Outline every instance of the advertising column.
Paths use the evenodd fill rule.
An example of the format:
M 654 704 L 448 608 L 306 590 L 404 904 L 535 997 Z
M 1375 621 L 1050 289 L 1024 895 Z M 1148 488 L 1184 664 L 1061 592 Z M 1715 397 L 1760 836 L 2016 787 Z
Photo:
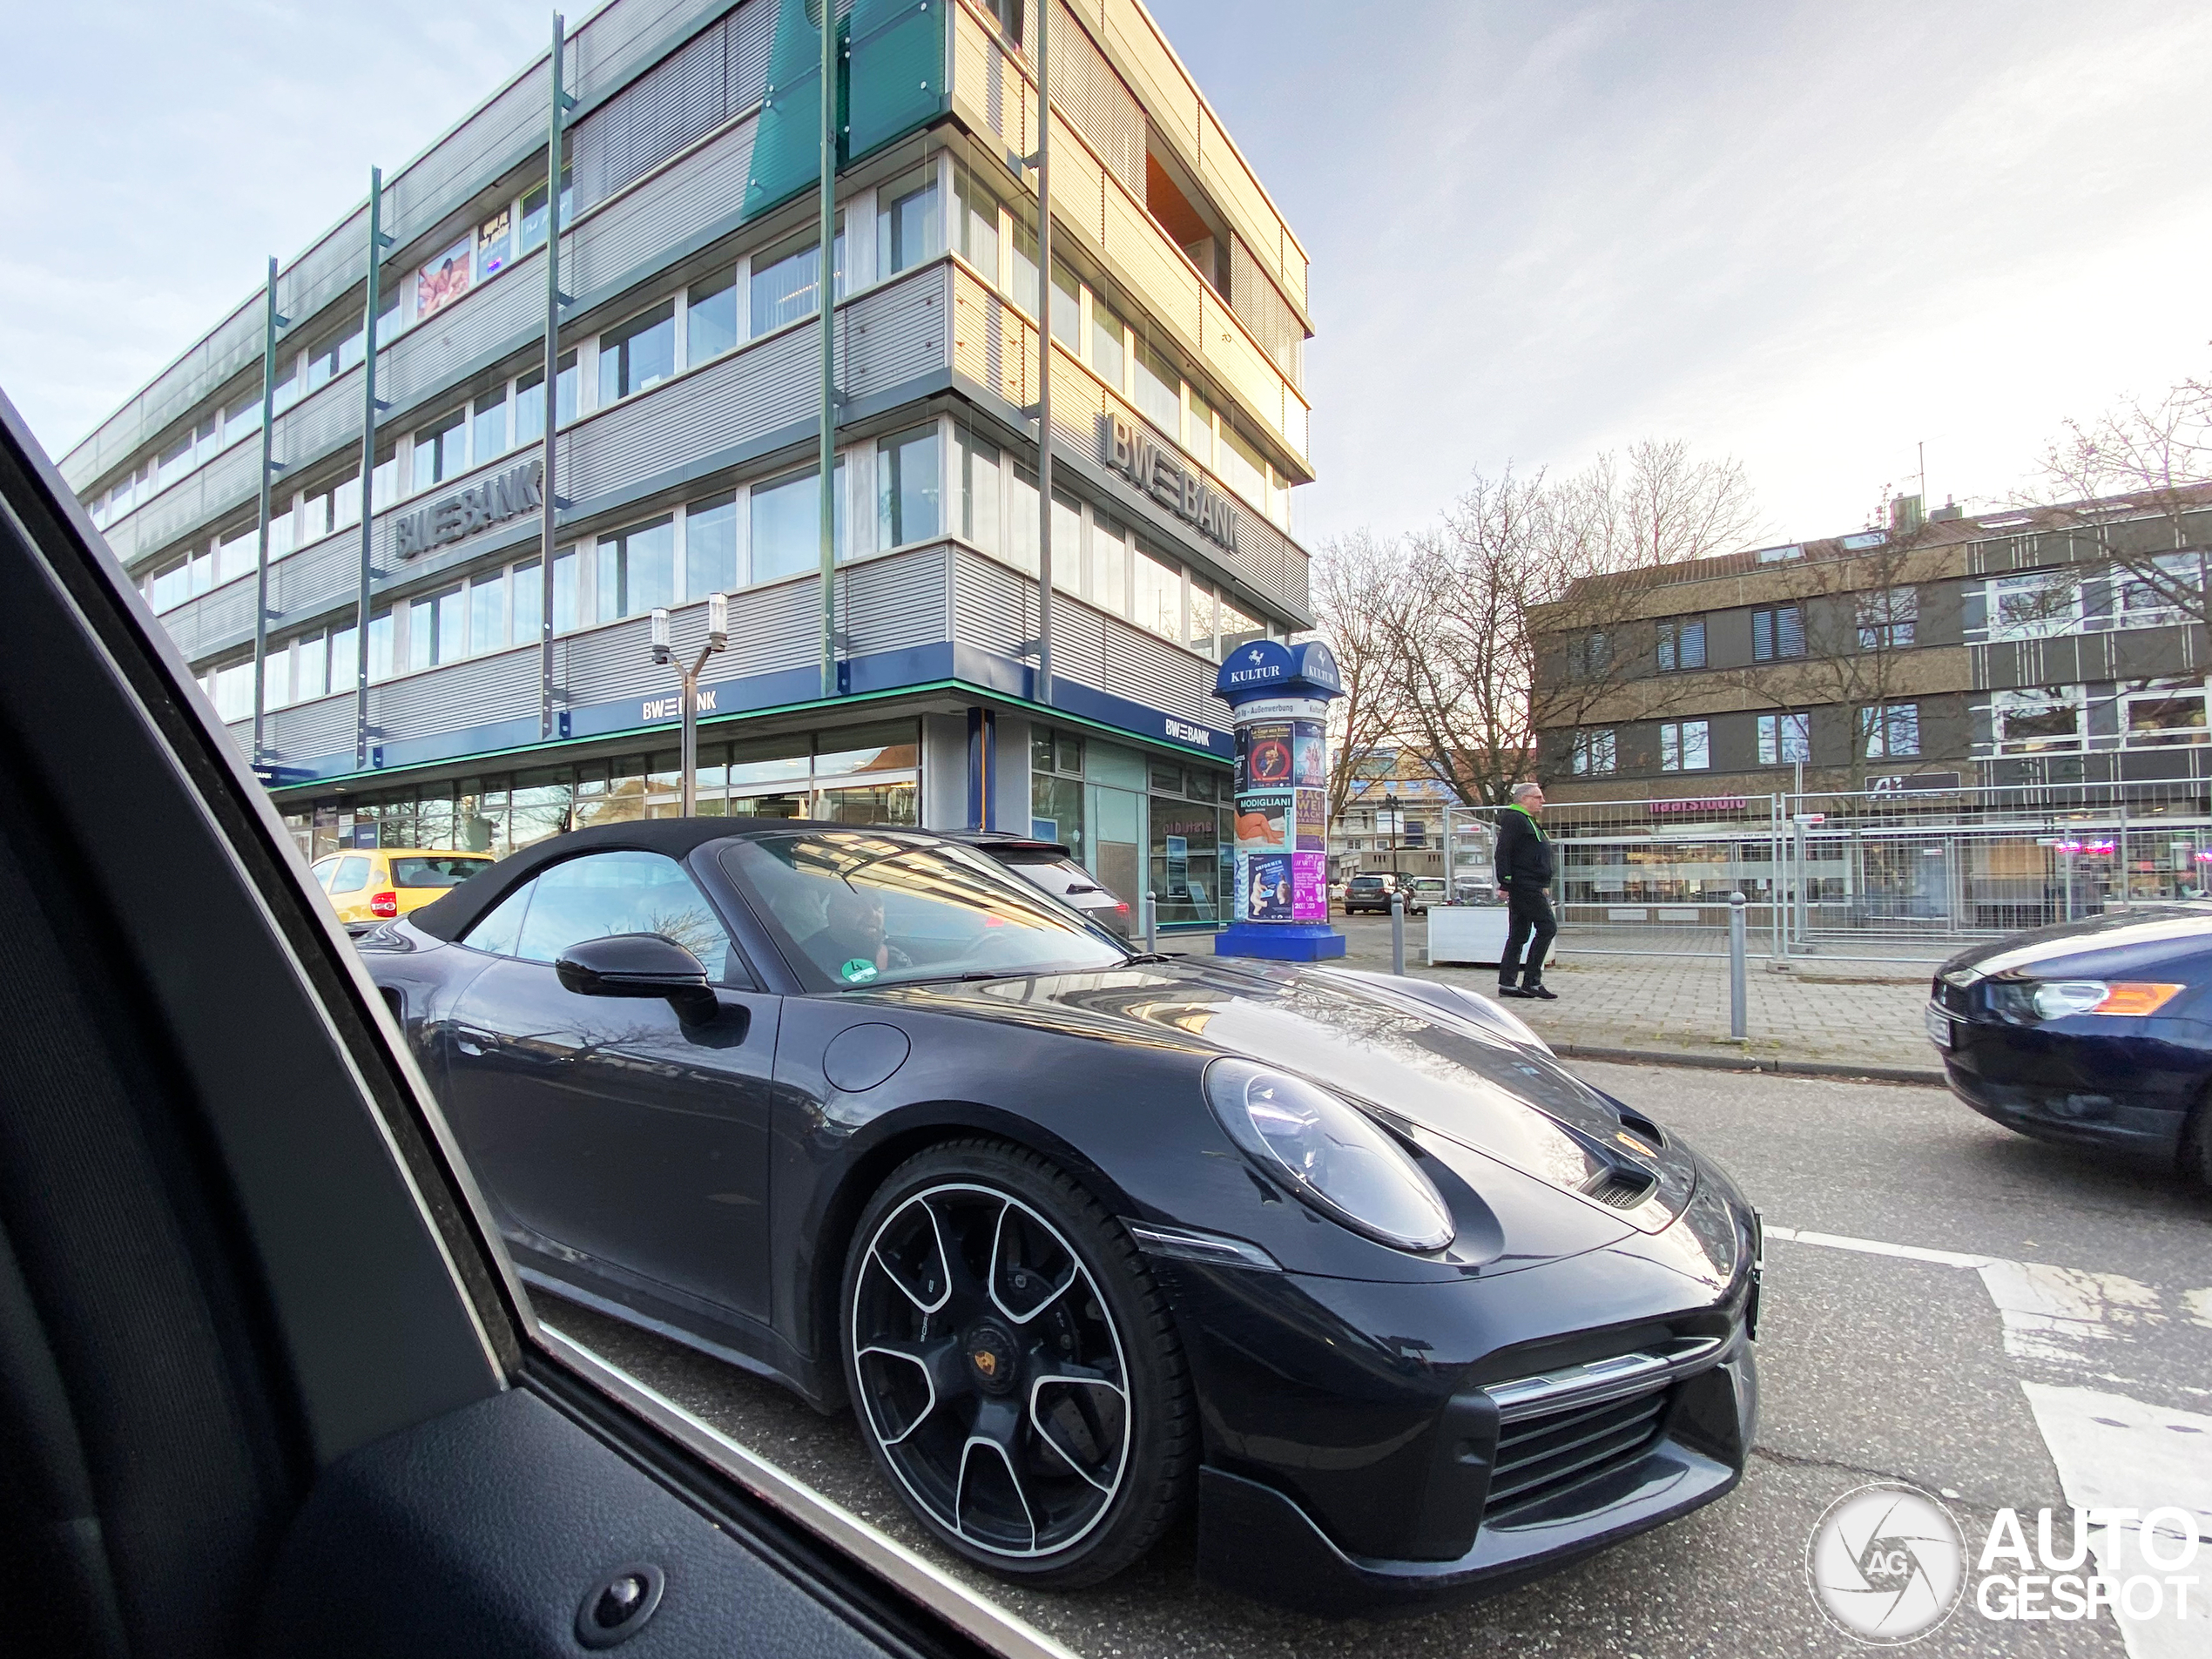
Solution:
M 1318 641 L 1295 646 L 1260 640 L 1236 650 L 1217 673 L 1216 694 L 1231 705 L 1236 736 L 1233 923 L 1216 937 L 1216 954 L 1306 961 L 1343 956 L 1347 941 L 1329 925 L 1326 885 L 1327 711 L 1329 700 L 1342 694 L 1339 676 L 1327 647 Z

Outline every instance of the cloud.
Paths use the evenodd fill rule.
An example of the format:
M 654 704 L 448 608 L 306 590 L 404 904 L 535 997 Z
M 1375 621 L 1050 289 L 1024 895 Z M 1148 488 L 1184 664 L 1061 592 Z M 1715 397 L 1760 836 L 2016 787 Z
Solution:
M 1577 465 L 1596 450 L 1653 433 L 1743 457 L 1781 533 L 1817 536 L 1858 523 L 1885 482 L 1905 482 L 1926 439 L 1931 490 L 1977 497 L 2007 492 L 2056 422 L 2131 385 L 2155 386 L 2199 368 L 2212 304 L 2199 279 L 2212 229 L 2197 162 L 2212 118 L 2191 88 L 2212 38 L 2212 17 L 2155 5 L 1979 0 L 1952 4 L 1457 4 L 1399 10 L 1298 4 L 1269 10 L 1157 0 L 1155 10 L 1312 253 L 1318 335 L 1307 352 L 1320 482 L 1298 505 L 1306 538 L 1361 523 L 1397 529 L 1427 518 L 1478 465 Z

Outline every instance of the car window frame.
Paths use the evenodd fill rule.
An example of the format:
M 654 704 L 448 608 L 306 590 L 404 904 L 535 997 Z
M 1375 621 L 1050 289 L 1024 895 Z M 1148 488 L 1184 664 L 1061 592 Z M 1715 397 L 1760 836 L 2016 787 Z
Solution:
M 712 965 L 704 963 L 712 988 L 758 994 L 766 988 L 738 930 L 731 926 L 727 905 L 718 901 L 687 858 L 678 858 L 660 849 L 639 846 L 602 846 L 579 849 L 572 854 L 535 866 L 523 879 L 500 894 L 471 923 L 469 931 L 449 942 L 487 958 L 553 971 L 557 964 L 519 953 L 523 927 L 516 927 L 517 951 L 509 953 L 471 942 L 472 937 L 509 901 L 552 872 L 586 858 L 618 853 L 643 853 L 668 860 L 681 871 L 723 930 L 725 944 L 720 974 Z M 529 908 L 526 905 L 522 925 L 527 925 Z
M 1069 912 L 1084 932 L 1128 956 L 1134 954 L 1128 941 L 1089 913 L 1021 877 L 1012 867 L 972 844 L 948 837 L 894 827 L 832 826 L 803 829 L 772 829 L 722 838 L 696 849 L 692 857 L 709 864 L 735 907 L 741 907 L 752 924 L 753 934 L 773 955 L 790 987 L 786 995 L 832 996 L 867 991 L 880 985 L 889 987 L 944 981 L 926 977 L 851 984 L 817 983 L 826 980 L 778 923 L 771 920 L 723 860 L 737 845 L 814 835 L 865 834 L 904 843 L 919 849 L 954 853 L 995 872 L 1018 887 Z M 1100 970 L 1037 969 L 1042 972 Z

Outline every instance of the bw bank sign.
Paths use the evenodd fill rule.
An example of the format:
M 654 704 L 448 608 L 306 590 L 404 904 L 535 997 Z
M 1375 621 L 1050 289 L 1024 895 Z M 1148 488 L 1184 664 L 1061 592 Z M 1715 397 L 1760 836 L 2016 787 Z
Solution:
M 455 493 L 399 518 L 395 523 L 394 550 L 400 558 L 411 558 L 524 515 L 538 511 L 542 506 L 542 460 L 523 463 L 471 488 Z

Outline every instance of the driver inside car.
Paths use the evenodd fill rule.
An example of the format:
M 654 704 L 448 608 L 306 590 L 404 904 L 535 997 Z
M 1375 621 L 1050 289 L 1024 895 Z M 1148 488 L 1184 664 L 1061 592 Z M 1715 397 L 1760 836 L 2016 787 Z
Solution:
M 827 902 L 823 926 L 799 941 L 802 951 L 824 971 L 846 983 L 860 983 L 905 960 L 887 938 L 883 900 L 880 892 L 845 886 L 834 892 Z

